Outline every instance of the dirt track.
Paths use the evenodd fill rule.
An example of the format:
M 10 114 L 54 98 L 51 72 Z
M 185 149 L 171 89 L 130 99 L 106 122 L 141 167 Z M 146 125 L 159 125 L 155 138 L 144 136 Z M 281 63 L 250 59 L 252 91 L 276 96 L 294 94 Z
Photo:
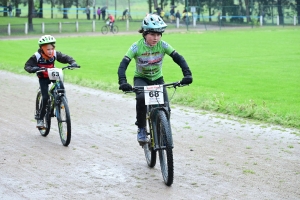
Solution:
M 218 114 L 178 107 L 172 109 L 172 124 L 174 143 L 174 155 L 175 175 L 174 184 L 170 187 L 164 186 L 158 162 L 154 169 L 149 169 L 146 164 L 142 149 L 136 141 L 135 112 L 134 96 L 119 94 L 113 94 L 67 84 L 66 85 L 72 121 L 72 139 L 69 147 L 62 146 L 57 131 L 57 122 L 52 118 L 52 128 L 50 134 L 46 137 L 39 136 L 33 117 L 34 100 L 38 82 L 37 77 L 16 75 L 8 72 L 0 71 L 0 89 L 1 93 L 0 120 L 0 199 L 181 199 L 300 199 L 300 143 L 299 130 L 286 129 L 281 127 L 255 123 Z

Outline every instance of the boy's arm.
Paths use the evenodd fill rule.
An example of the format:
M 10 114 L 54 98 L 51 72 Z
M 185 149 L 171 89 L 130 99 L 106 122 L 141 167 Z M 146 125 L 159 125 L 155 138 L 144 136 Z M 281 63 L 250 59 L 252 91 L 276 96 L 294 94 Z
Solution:
M 72 57 L 62 53 L 58 51 L 56 51 L 56 57 L 57 55 L 56 59 L 58 62 L 66 64 L 67 63 L 71 65 L 74 65 L 74 62 L 76 65 L 76 62 Z
M 29 73 L 34 73 L 40 69 L 37 65 L 37 61 L 35 55 L 31 56 L 25 64 L 24 69 Z
M 128 66 L 131 60 L 129 57 L 125 56 L 124 57 L 120 63 L 118 70 L 119 84 L 127 83 L 126 72 Z

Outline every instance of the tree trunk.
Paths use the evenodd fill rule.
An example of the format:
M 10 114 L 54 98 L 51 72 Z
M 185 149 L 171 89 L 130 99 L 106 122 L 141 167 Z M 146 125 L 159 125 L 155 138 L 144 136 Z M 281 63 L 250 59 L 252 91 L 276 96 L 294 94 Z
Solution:
M 5 7 L 3 9 L 4 13 L 3 11 L 3 16 L 8 16 L 8 9 L 7 8 L 8 4 L 7 0 L 2 1 L 0 2 L 4 4 L 1 4 Z
M 32 32 L 33 30 L 33 21 L 32 23 L 33 14 L 34 6 L 33 8 L 34 3 L 33 0 L 28 0 L 28 32 Z
M 67 4 L 66 0 L 64 0 L 63 3 L 63 19 L 68 19 L 67 9 L 65 8 L 67 8 Z
M 149 13 L 152 13 L 152 0 L 148 0 L 149 9 Z
M 53 19 L 53 11 L 55 4 L 54 5 L 54 0 L 51 0 L 51 19 Z
M 175 0 L 171 0 L 171 4 L 169 5 L 174 6 L 175 6 Z
M 18 11 L 17 13 L 19 6 L 19 2 L 20 4 L 19 0 L 14 0 L 15 8 L 15 16 L 17 17 L 21 17 L 18 15 Z
M 211 6 L 209 4 L 208 8 L 209 14 L 209 20 L 211 23 L 212 19 L 211 18 L 212 14 L 211 10 Z M 199 19 L 200 21 L 200 18 Z
M 300 0 L 296 0 L 296 12 L 298 20 L 298 25 L 300 22 Z
M 39 5 L 39 18 L 43 18 L 43 0 L 40 0 Z
M 154 7 L 154 11 L 158 6 L 157 0 L 153 0 Z
M 284 24 L 284 18 L 282 9 L 282 5 L 281 0 L 277 0 L 277 6 L 279 18 L 279 22 L 280 24 Z
M 76 19 L 78 19 L 78 12 L 79 4 L 78 0 L 76 0 Z
M 248 24 L 251 20 L 250 15 L 250 10 L 249 12 L 250 9 L 249 0 L 245 0 L 246 10 L 247 22 Z

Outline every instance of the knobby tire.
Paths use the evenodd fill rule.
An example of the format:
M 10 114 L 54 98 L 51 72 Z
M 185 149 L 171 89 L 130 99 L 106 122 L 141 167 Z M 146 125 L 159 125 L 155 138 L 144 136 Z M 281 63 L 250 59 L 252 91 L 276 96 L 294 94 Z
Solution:
M 49 134 L 51 125 L 50 109 L 50 105 L 49 102 L 46 109 L 46 113 L 44 117 L 44 124 L 45 128 L 38 128 L 39 131 L 41 135 L 45 137 Z M 36 97 L 36 109 L 35 109 L 36 111 L 35 116 L 38 116 L 40 112 L 40 108 L 42 101 L 42 95 L 40 90 L 39 90 Z
M 161 169 L 162 174 L 164 181 L 167 186 L 171 186 L 173 182 L 174 176 L 173 154 L 172 150 L 173 146 L 172 136 L 170 124 L 166 116 L 166 114 L 163 110 L 159 110 L 157 114 L 156 123 L 156 128 L 158 139 L 160 149 L 158 151 Z
M 60 103 L 61 104 L 57 105 L 57 111 L 55 112 L 58 112 L 56 116 L 57 117 L 59 133 L 61 140 L 61 141 L 64 146 L 68 146 L 70 144 L 71 138 L 71 124 L 70 113 L 66 97 L 64 96 L 63 95 L 60 99 Z
M 156 159 L 157 155 L 156 152 L 152 146 L 152 142 L 153 138 L 150 132 L 150 126 L 154 127 L 154 126 L 151 120 L 149 118 L 147 121 L 147 134 L 149 134 L 150 142 L 144 145 L 143 147 L 146 160 L 147 164 L 150 168 L 153 168 L 156 164 Z
M 115 24 L 113 27 L 113 32 L 114 34 L 118 33 L 118 28 Z
M 101 29 L 102 34 L 107 34 L 109 29 L 108 28 L 107 26 L 103 26 Z

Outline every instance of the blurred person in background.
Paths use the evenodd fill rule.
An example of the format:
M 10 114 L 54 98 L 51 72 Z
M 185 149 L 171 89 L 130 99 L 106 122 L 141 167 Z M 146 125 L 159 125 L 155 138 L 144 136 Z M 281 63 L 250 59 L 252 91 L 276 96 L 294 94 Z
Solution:
M 101 10 L 99 6 L 97 10 L 98 20 L 100 20 L 101 12 Z
M 122 20 L 125 20 L 126 18 L 127 13 L 128 15 L 128 8 L 127 8 L 123 11 Z
M 87 21 L 88 20 L 90 20 L 90 9 L 89 4 L 86 8 Z

